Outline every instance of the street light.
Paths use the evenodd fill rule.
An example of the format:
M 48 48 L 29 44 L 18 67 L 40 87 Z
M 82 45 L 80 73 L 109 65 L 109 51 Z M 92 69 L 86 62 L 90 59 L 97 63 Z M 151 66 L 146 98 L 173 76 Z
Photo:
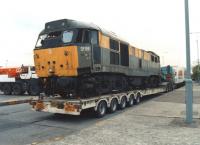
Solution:
M 198 43 L 198 39 L 196 40 L 197 50 L 197 63 L 199 67 L 199 50 Z
M 198 70 L 198 83 L 200 83 L 200 79 L 199 72 L 200 71 L 199 64 L 200 63 L 199 60 L 199 50 L 198 43 L 198 39 L 196 40 L 197 50 L 197 64 L 198 68 L 197 66 Z
M 190 35 L 189 28 L 189 17 L 188 4 L 188 0 L 185 0 L 185 27 L 186 43 L 186 61 L 187 67 L 186 72 L 186 76 L 185 80 L 186 84 L 186 94 L 185 92 L 186 96 L 186 123 L 190 124 L 191 122 L 192 124 L 193 116 L 193 93 L 192 89 L 193 89 L 192 85 L 191 72 L 190 55 L 190 38 L 189 33 Z
M 197 63 L 199 67 L 199 62 L 200 64 L 199 59 L 199 50 L 198 41 L 198 37 L 196 37 L 196 41 L 197 51 Z M 200 34 L 200 32 L 192 32 L 189 34 L 195 34 L 196 35 Z
M 199 56 L 199 50 L 198 41 L 198 37 L 196 37 L 196 41 L 197 53 L 197 63 L 198 75 L 197 82 L 200 83 L 200 78 L 199 74 L 200 70 L 200 66 L 198 65 L 200 65 Z M 200 34 L 200 32 L 192 32 L 189 34 L 195 34 L 196 35 Z

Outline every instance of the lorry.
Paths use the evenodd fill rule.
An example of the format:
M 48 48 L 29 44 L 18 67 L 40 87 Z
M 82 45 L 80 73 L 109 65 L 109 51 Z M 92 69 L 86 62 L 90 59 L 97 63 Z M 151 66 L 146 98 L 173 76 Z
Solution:
M 34 51 L 34 61 L 36 68 L 36 72 L 41 80 L 43 85 L 44 93 L 40 93 L 39 97 L 30 101 L 33 110 L 55 113 L 76 115 L 80 115 L 83 110 L 89 109 L 93 109 L 96 113 L 98 117 L 102 117 L 106 114 L 107 110 L 112 113 L 116 111 L 118 107 L 123 110 L 126 106 L 131 106 L 135 103 L 138 104 L 143 97 L 172 90 L 171 83 L 169 82 L 160 83 L 160 58 L 156 53 L 137 48 L 119 37 L 94 25 L 68 19 L 63 19 L 59 20 L 53 21 L 46 23 L 44 28 L 39 35 Z
M 20 67 L 0 67 L 0 91 L 4 92 L 3 93 L 3 94 L 8 95 L 14 94 L 15 95 L 22 95 L 27 92 L 30 95 L 38 95 L 41 90 L 40 83 L 39 85 L 39 80 L 35 72 L 35 67 L 33 66 L 23 66 L 23 65 Z
M 186 71 L 184 67 L 177 66 L 173 66 L 175 75 L 175 79 L 174 77 L 175 81 L 176 87 L 180 87 L 184 85 L 185 83 L 185 71 Z
M 184 85 L 185 81 L 184 78 L 185 80 L 185 69 L 184 67 L 174 66 L 166 65 L 168 66 L 165 66 L 161 67 L 161 78 L 163 82 L 170 82 L 170 83 L 173 88 L 171 89 L 178 88 Z
M 48 96 L 44 93 L 40 93 L 40 95 L 36 98 L 35 98 L 30 101 L 30 105 L 32 105 L 32 110 L 44 112 L 48 112 L 58 114 L 80 115 L 82 111 L 86 110 L 87 109 L 91 109 L 96 113 L 97 117 L 103 117 L 106 113 L 107 112 L 114 113 L 118 108 L 121 109 L 126 109 L 124 108 L 128 106 L 130 107 L 134 105 L 135 104 L 136 105 L 140 103 L 143 97 L 148 97 L 148 96 L 166 92 L 173 91 L 178 84 L 178 83 L 175 79 L 175 70 L 172 66 L 168 65 L 169 66 L 161 67 L 161 81 L 160 85 L 154 88 L 135 89 L 123 92 L 117 93 L 113 93 L 102 95 L 98 95 L 93 97 L 83 98 L 79 97 L 73 98 L 64 98 L 58 94 L 53 96 Z

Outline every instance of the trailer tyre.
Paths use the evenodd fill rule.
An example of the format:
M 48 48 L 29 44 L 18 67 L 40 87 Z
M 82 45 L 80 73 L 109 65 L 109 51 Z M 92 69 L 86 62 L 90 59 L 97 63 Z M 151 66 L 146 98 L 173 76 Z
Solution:
M 138 93 L 136 99 L 134 100 L 134 104 L 138 105 L 141 101 L 141 97 L 140 93 Z
M 103 117 L 106 113 L 107 107 L 107 103 L 104 101 L 100 101 L 98 104 L 98 106 L 96 112 L 96 116 L 99 118 Z
M 9 84 L 5 84 L 3 87 L 3 91 L 4 95 L 11 95 L 12 91 L 11 85 Z
M 18 83 L 14 84 L 12 88 L 14 96 L 15 95 L 22 95 L 23 93 L 23 92 L 21 84 L 16 84 Z
M 111 101 L 109 111 L 111 113 L 113 113 L 117 110 L 118 102 L 116 98 L 113 98 Z
M 121 107 L 119 108 L 123 110 L 126 106 L 127 102 L 127 101 L 125 96 L 124 95 L 121 99 L 119 107 Z
M 130 107 L 134 105 L 134 96 L 132 95 L 131 94 L 128 102 L 128 106 Z
M 169 83 L 166 87 L 166 92 L 170 92 L 170 90 Z

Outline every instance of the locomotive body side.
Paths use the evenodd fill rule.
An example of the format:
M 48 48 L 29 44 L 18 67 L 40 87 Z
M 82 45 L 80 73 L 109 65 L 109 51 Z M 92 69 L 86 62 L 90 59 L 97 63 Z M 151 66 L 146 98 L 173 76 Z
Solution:
M 120 39 L 115 35 L 101 29 L 95 25 L 88 25 L 77 21 L 65 19 L 46 23 L 45 28 L 40 34 L 34 52 L 34 59 L 36 70 L 36 72 L 42 81 L 47 94 L 52 94 L 57 93 L 65 96 L 68 95 L 77 95 L 77 92 L 87 91 L 85 92 L 95 91 L 107 93 L 108 91 L 103 91 L 106 86 L 110 91 L 118 89 L 122 87 L 123 89 L 133 87 L 141 86 L 145 82 L 146 84 L 150 83 L 152 84 L 159 83 L 160 67 L 160 63 L 159 56 L 154 53 L 155 52 L 141 50 L 132 46 L 127 42 Z M 85 87 L 80 87 L 80 85 L 84 85 Z M 113 85 L 112 82 L 116 82 Z M 103 84 L 104 88 L 102 88 Z

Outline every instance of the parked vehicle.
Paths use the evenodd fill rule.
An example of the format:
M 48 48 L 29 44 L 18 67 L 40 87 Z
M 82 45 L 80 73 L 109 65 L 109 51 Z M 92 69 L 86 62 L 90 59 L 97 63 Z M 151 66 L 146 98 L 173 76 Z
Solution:
M 38 78 L 35 72 L 35 67 L 31 66 L 23 66 L 19 67 L 1 67 L 0 70 L 0 89 L 5 95 L 9 95 L 13 94 L 16 95 L 21 95 L 25 93 L 26 92 L 28 92 L 29 95 L 37 95 L 39 94 L 41 90 L 41 86 L 39 82 Z
M 178 84 L 176 85 L 180 84 L 181 85 L 185 83 L 185 71 L 186 71 L 184 67 L 174 66 L 173 66 L 175 73 L 175 84 Z
M 34 60 L 37 73 L 44 87 L 44 93 L 40 93 L 39 98 L 32 99 L 30 103 L 32 106 L 33 110 L 47 112 L 63 114 L 80 115 L 83 110 L 89 109 L 93 109 L 96 113 L 98 117 L 103 117 L 108 110 L 111 113 L 115 112 L 118 108 L 123 109 L 127 106 L 132 106 L 139 103 L 144 96 L 171 91 L 174 79 L 173 72 L 167 71 L 164 79 L 169 81 L 161 81 L 160 59 L 158 55 L 151 51 L 146 51 L 137 48 L 131 45 L 127 42 L 121 39 L 114 34 L 104 30 L 95 25 L 84 23 L 72 20 L 65 19 L 46 23 L 45 28 L 39 35 L 37 43 L 34 52 Z M 171 76 L 166 75 L 171 72 Z
M 170 83 L 172 87 L 172 89 L 183 86 L 185 82 L 185 68 L 176 66 L 172 66 L 169 65 L 161 67 L 161 76 L 162 82 L 170 82 Z

